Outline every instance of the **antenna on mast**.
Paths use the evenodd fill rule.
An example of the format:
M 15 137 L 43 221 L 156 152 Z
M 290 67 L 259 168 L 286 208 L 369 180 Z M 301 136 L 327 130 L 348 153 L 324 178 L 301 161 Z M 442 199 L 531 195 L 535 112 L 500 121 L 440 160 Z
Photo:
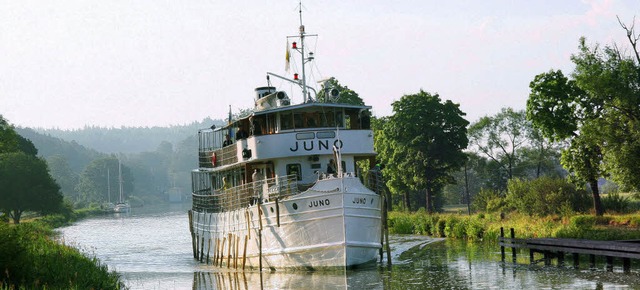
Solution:
M 302 5 L 300 0 L 299 5 L 299 9 L 300 25 L 299 29 L 300 37 L 300 50 L 302 58 L 302 80 L 303 98 L 305 103 L 311 101 L 311 99 L 307 97 L 308 94 L 306 86 L 305 60 L 305 51 L 304 53 L 305 47 L 304 42 L 305 32 L 305 28 L 302 21 Z

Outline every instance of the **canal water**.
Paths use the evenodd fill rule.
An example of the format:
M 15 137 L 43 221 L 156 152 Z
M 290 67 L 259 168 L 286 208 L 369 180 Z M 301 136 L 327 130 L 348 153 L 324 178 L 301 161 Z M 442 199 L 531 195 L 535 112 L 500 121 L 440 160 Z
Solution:
M 391 236 L 393 266 L 389 269 L 379 264 L 357 270 L 322 272 L 236 272 L 201 264 L 193 260 L 192 255 L 186 205 L 172 205 L 163 207 L 133 209 L 131 213 L 101 216 L 80 221 L 70 226 L 59 229 L 64 243 L 78 248 L 88 255 L 97 257 L 101 262 L 122 275 L 127 286 L 131 289 L 596 289 L 640 289 L 640 264 L 633 262 L 631 273 L 623 273 L 620 263 L 616 264 L 613 272 L 605 271 L 604 261 L 597 260 L 597 269 L 587 269 L 588 261 L 582 261 L 580 269 L 573 269 L 570 257 L 566 266 L 556 266 L 528 265 L 528 254 L 524 252 L 518 257 L 518 264 L 500 262 L 500 248 L 494 244 L 468 244 L 463 241 L 450 241 L 419 236 Z

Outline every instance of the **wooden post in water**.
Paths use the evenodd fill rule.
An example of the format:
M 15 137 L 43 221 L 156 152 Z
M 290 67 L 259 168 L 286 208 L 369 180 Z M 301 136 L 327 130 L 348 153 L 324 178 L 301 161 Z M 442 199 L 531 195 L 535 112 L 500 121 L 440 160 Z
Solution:
M 210 256 L 211 244 L 211 240 L 209 237 L 208 241 L 208 245 L 206 259 L 206 264 L 209 264 L 210 258 L 209 260 Z
M 578 267 L 579 269 L 579 255 L 578 253 L 574 253 L 572 254 L 573 258 L 573 267 L 577 269 Z
M 201 237 L 201 242 L 200 247 L 201 245 L 200 254 L 200 262 L 202 262 L 204 258 L 204 237 L 205 236 Z
M 279 201 L 277 197 L 275 199 L 276 214 L 277 226 L 278 227 L 280 227 L 280 223 L 279 206 Z
M 595 269 L 596 267 L 596 256 L 594 254 L 590 254 L 589 256 L 590 262 L 590 269 Z
M 234 263 L 234 268 L 237 269 L 238 267 L 238 262 L 239 246 L 238 246 L 240 242 L 240 237 L 238 236 L 236 236 L 235 250 Z
M 388 199 L 389 192 L 388 194 L 387 190 L 383 189 L 385 204 L 383 212 L 384 214 L 384 227 L 385 231 L 384 233 L 385 237 L 385 241 L 387 256 L 387 265 L 389 268 L 392 264 L 391 257 L 391 252 L 389 243 L 389 239 L 388 218 L 388 208 L 389 204 Z
M 532 249 L 529 250 L 530 254 L 529 252 L 530 258 L 530 263 L 532 266 L 535 262 L 534 256 L 535 252 L 535 251 Z
M 381 233 L 380 239 L 381 247 L 379 250 L 380 263 L 384 262 L 383 261 L 384 249 L 385 242 L 384 244 L 385 233 L 384 230 L 385 218 L 385 214 L 384 210 L 386 205 L 385 203 L 385 199 L 382 195 L 382 193 L 380 193 L 381 199 L 381 209 L 380 207 L 381 213 L 381 222 L 380 235 Z
M 223 237 L 222 239 L 220 255 L 220 260 L 218 264 L 221 268 L 222 267 L 224 259 L 224 250 L 226 241 L 226 237 Z
M 504 262 L 505 260 L 505 248 L 502 244 L 500 247 L 501 251 L 501 261 Z M 500 229 L 500 236 L 504 244 L 504 229 L 502 226 Z
M 544 252 L 543 250 L 544 258 L 544 265 L 547 266 L 551 264 L 551 253 L 549 251 L 545 250 Z
M 258 203 L 258 213 L 259 227 L 258 231 L 259 243 L 259 268 L 261 274 L 262 272 L 262 211 L 261 207 L 262 201 L 262 197 L 260 196 Z
M 195 259 L 196 253 L 195 236 L 193 226 L 193 214 L 192 210 L 189 210 L 188 213 L 189 226 L 189 230 L 191 235 L 192 241 L 192 251 Z
M 218 260 L 219 248 L 219 238 L 215 238 L 215 244 L 213 258 L 213 265 L 217 265 Z
M 563 265 L 564 267 L 564 259 L 565 253 L 561 251 L 559 251 L 555 254 L 557 255 L 558 266 L 562 267 Z
M 514 247 L 512 247 L 512 257 L 513 263 L 516 263 L 517 259 L 516 258 L 516 248 Z M 515 238 L 514 228 L 510 228 L 510 232 L 512 241 L 512 243 Z
M 245 236 L 244 247 L 243 253 L 242 266 L 243 271 L 245 269 L 246 259 L 246 254 L 248 239 L 249 238 L 246 234 Z
M 229 240 L 227 254 L 227 268 L 231 267 L 230 266 L 231 258 L 232 253 L 231 252 L 232 244 L 234 240 L 232 234 L 230 233 L 228 234 Z
M 251 221 L 250 216 L 248 208 L 245 212 L 245 216 L 247 223 L 247 235 L 250 240 L 251 237 Z
M 611 256 L 606 256 L 606 271 L 608 272 L 612 272 L 613 270 L 613 257 Z
M 623 272 L 626 273 L 630 273 L 630 258 L 622 258 L 623 262 Z

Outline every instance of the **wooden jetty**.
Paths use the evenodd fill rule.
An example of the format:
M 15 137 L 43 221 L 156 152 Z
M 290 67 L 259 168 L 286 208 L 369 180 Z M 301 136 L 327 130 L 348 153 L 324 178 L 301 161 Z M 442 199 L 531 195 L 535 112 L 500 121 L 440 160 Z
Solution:
M 501 227 L 501 235 L 498 240 L 501 248 L 501 256 L 503 263 L 505 260 L 505 247 L 512 247 L 512 259 L 515 264 L 516 260 L 516 248 L 529 248 L 530 260 L 531 265 L 540 262 L 544 262 L 546 266 L 551 264 L 551 259 L 556 258 L 559 265 L 563 265 L 565 256 L 568 253 L 572 254 L 573 266 L 577 268 L 579 265 L 579 254 L 589 255 L 590 268 L 595 268 L 596 256 L 600 256 L 605 257 L 607 271 L 613 271 L 613 259 L 618 258 L 622 260 L 623 270 L 626 273 L 630 272 L 630 259 L 640 259 L 640 241 L 635 240 L 631 241 L 603 241 L 557 238 L 539 238 L 517 239 L 514 234 L 514 229 L 510 228 L 510 238 L 504 237 L 504 229 Z M 535 252 L 543 254 L 543 259 L 535 260 L 534 257 Z

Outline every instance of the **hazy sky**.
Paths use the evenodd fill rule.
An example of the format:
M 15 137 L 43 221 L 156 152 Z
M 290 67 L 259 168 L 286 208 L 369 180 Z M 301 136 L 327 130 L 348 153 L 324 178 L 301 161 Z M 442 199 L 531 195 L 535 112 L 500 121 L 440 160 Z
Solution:
M 297 35 L 299 23 L 296 0 L 225 1 L 211 0 L 170 1 L 162 0 L 111 0 L 107 1 L 69 0 L 0 0 L 0 114 L 17 126 L 71 129 L 91 125 L 108 127 L 183 124 L 209 117 L 225 118 L 230 104 L 234 112 L 253 105 L 254 88 L 266 85 L 266 71 L 285 75 L 286 36 Z M 400 1 L 379 0 L 361 1 L 326 0 L 303 3 L 303 18 L 308 34 L 319 34 L 318 38 L 308 38 L 307 47 L 316 57 L 310 70 L 315 80 L 333 76 L 359 94 L 378 117 L 391 114 L 391 103 L 406 94 L 416 93 L 421 89 L 460 104 L 469 121 L 498 112 L 503 106 L 524 109 L 529 92 L 528 85 L 535 75 L 552 69 L 573 70 L 569 56 L 577 51 L 579 37 L 586 36 L 589 43 L 628 45 L 625 34 L 617 22 L 616 15 L 628 24 L 640 10 L 640 0 L 603 1 L 573 0 L 523 1 L 442 1 L 438 0 Z M 295 89 L 288 84 L 272 78 L 273 84 L 288 92 Z M 635 22 L 640 32 L 640 18 Z

